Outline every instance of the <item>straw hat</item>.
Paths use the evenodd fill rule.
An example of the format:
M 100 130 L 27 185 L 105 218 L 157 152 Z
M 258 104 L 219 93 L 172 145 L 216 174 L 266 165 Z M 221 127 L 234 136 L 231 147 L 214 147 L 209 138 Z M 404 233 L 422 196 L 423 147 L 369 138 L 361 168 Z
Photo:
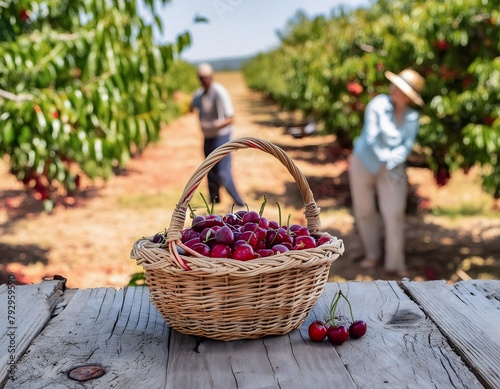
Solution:
M 417 105 L 421 106 L 425 105 L 420 95 L 420 93 L 423 88 L 425 84 L 425 80 L 420 74 L 413 70 L 409 69 L 405 69 L 398 74 L 397 75 L 389 71 L 385 71 L 385 76 Z
M 212 76 L 213 74 L 213 69 L 211 65 L 207 63 L 201 63 L 198 67 L 197 71 L 198 75 L 198 76 L 205 77 Z

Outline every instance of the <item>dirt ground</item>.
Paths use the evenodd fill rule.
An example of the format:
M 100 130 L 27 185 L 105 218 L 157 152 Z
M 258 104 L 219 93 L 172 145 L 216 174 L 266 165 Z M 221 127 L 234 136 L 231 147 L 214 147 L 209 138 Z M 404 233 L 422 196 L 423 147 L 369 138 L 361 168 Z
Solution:
M 161 140 L 131 161 L 126 170 L 106 182 L 84 182 L 84 190 L 75 197 L 67 199 L 66 204 L 57 206 L 52 214 L 45 213 L 42 206 L 8 173 L 6 161 L 0 161 L 0 282 L 5 282 L 7 274 L 15 274 L 18 283 L 38 283 L 45 277 L 60 275 L 67 278 L 67 287 L 124 287 L 132 275 L 142 270 L 129 256 L 133 244 L 140 237 L 162 231 L 169 226 L 171 213 L 192 173 L 202 162 L 202 139 L 195 114 L 189 114 L 162 128 Z M 411 188 L 406 233 L 407 262 L 412 280 L 444 279 L 451 282 L 469 278 L 500 278 L 500 212 L 493 210 L 492 200 L 481 191 L 475 170 L 466 175 L 457 173 L 445 187 L 439 189 L 426 169 L 410 168 L 409 173 Z M 217 80 L 227 86 L 233 98 L 236 112 L 235 137 L 254 136 L 268 140 L 283 148 L 306 176 L 321 210 L 322 229 L 344 239 L 346 253 L 331 266 L 331 280 L 357 280 L 392 279 L 381 269 L 363 271 L 358 264 L 363 254 L 350 209 L 350 199 L 346 174 L 348 166 L 347 155 L 335 149 L 334 136 L 311 136 L 297 139 L 285 133 L 281 123 L 288 118 L 260 95 L 247 89 L 239 73 L 217 74 Z M 275 202 L 279 202 L 286 215 L 291 214 L 294 222 L 303 223 L 303 203 L 294 181 L 277 159 L 260 151 L 247 149 L 233 153 L 233 172 L 238 187 L 250 208 L 258 210 L 265 194 L 268 200 L 265 216 L 277 219 Z M 449 217 L 430 215 L 428 208 L 450 206 L 465 209 L 483 208 L 490 211 L 485 216 Z M 215 210 L 222 215 L 230 210 L 231 201 L 223 191 L 221 204 Z M 195 195 L 192 206 L 202 206 L 201 196 Z M 206 194 L 206 182 L 202 182 L 199 189 Z

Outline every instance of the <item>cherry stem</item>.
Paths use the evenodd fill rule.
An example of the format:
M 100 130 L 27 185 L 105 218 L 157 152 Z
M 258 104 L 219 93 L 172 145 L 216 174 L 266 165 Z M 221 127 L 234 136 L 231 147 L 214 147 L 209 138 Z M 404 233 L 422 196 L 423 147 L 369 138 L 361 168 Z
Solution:
M 193 219 L 194 219 L 195 215 L 196 217 L 194 210 L 188 202 L 188 207 L 190 211 L 190 218 Z
M 332 303 L 330 307 L 330 320 L 332 323 L 335 328 L 336 326 L 335 319 L 334 317 L 336 312 L 337 306 L 339 301 L 342 296 L 341 293 L 336 292 L 332 300 Z
M 351 304 L 349 300 L 342 292 L 341 290 L 340 292 L 339 292 L 341 296 L 345 299 L 349 307 L 351 317 L 352 321 L 353 322 L 354 322 L 354 318 Z
M 261 218 L 264 211 L 265 207 L 267 203 L 267 199 L 265 195 L 262 197 L 264 197 L 263 204 L 262 202 L 261 207 L 259 211 L 259 215 Z
M 279 203 L 277 201 L 276 203 L 278 210 L 278 223 L 280 227 L 281 225 L 281 208 Z
M 215 204 L 212 204 L 212 209 L 209 205 L 204 195 L 200 191 L 200 196 L 201 196 L 206 208 L 208 214 L 211 214 L 213 210 L 213 205 Z

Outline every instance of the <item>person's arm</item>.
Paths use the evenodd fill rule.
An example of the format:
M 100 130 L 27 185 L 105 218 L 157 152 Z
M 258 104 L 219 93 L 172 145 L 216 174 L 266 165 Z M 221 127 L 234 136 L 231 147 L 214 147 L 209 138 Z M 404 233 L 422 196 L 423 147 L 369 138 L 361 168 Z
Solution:
M 200 102 L 199 101 L 201 97 L 201 93 L 199 89 L 194 93 L 189 106 L 189 111 L 192 112 L 196 109 L 199 109 Z
M 418 113 L 414 112 L 406 117 L 407 123 L 405 125 L 405 129 L 407 132 L 406 136 L 402 144 L 391 149 L 389 158 L 386 165 L 387 169 L 391 170 L 397 166 L 405 162 L 412 150 L 414 145 L 417 133 L 419 128 Z
M 390 148 L 382 141 L 380 136 L 381 132 L 381 125 L 391 125 L 388 117 L 387 116 L 385 104 L 383 102 L 380 98 L 375 98 L 366 107 L 364 118 L 364 129 L 366 136 L 366 142 L 380 161 L 387 162 L 390 156 Z
M 234 116 L 230 116 L 232 117 L 226 117 L 222 119 L 219 119 L 214 121 L 214 125 L 217 129 L 221 129 L 233 123 L 234 119 Z

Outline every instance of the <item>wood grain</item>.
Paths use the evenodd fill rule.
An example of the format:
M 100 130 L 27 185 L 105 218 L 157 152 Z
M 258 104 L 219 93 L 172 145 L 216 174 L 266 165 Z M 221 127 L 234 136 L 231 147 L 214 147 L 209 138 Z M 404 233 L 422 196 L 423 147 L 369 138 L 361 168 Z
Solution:
M 36 311 L 54 311 L 25 341 L 31 344 L 18 363 L 17 381 L 6 383 L 5 388 L 146 388 L 150 389 L 205 388 L 278 388 L 282 389 L 323 388 L 384 388 L 454 388 L 498 388 L 500 301 L 500 282 L 472 280 L 446 286 L 445 282 L 405 282 L 401 284 L 391 281 L 328 283 L 321 297 L 301 327 L 284 336 L 269 336 L 262 339 L 224 342 L 187 336 L 171 330 L 150 302 L 148 288 L 133 287 L 117 290 L 110 288 L 66 290 L 63 295 L 65 304 L 56 305 L 51 296 L 61 297 L 61 293 L 50 292 L 49 284 L 18 288 L 30 327 L 38 323 Z M 368 332 L 359 340 L 350 339 L 343 345 L 334 347 L 327 340 L 316 344 L 308 338 L 307 329 L 313 320 L 326 320 L 333 295 L 340 290 L 348 297 L 352 305 L 354 318 L 368 322 Z M 80 366 L 103 366 L 104 376 L 85 382 L 78 382 L 69 378 L 69 371 Z M 341 301 L 335 319 L 337 323 L 349 325 L 351 319 L 347 303 Z M 4 295 L 6 287 L 0 287 L 0 296 Z
M 1 322 L 0 331 L 0 384 L 7 379 L 9 366 L 8 363 L 10 355 L 9 350 L 9 346 L 12 339 L 14 343 L 15 355 L 16 362 L 22 356 L 32 341 L 40 332 L 50 319 L 53 312 L 62 295 L 62 281 L 45 281 L 37 285 L 16 286 L 12 295 L 14 296 L 14 315 L 7 315 L 8 297 L 8 287 L 4 284 L 0 285 Z M 15 323 L 8 323 L 9 316 L 14 316 Z
M 148 290 L 143 287 L 120 289 L 106 288 L 77 290 L 67 307 L 47 325 L 43 332 L 35 339 L 20 362 L 17 381 L 6 384 L 6 388 L 78 388 L 87 387 L 108 389 L 113 388 L 161 388 L 166 380 L 166 369 L 168 354 L 169 331 L 161 317 L 150 303 Z M 86 386 L 69 378 L 68 374 L 73 368 L 87 365 L 101 365 L 107 372 L 100 378 L 87 382 Z
M 479 388 L 483 387 L 455 352 L 433 322 L 428 319 L 425 314 L 401 289 L 395 281 L 328 283 L 325 292 L 314 310 L 320 316 L 319 312 L 325 312 L 335 292 L 340 289 L 349 299 L 352 305 L 354 318 L 367 321 L 368 330 L 363 338 L 356 340 L 350 340 L 341 346 L 337 347 L 337 351 L 345 367 L 358 387 L 370 389 L 385 388 Z M 351 320 L 347 304 L 339 304 L 339 318 L 341 323 L 348 324 Z
M 413 282 L 404 283 L 404 287 L 416 302 L 421 305 L 431 319 L 445 335 L 451 344 L 470 366 L 480 380 L 487 388 L 496 389 L 500 388 L 500 280 L 488 281 L 488 284 L 471 280 L 449 285 L 439 281 L 420 283 Z

